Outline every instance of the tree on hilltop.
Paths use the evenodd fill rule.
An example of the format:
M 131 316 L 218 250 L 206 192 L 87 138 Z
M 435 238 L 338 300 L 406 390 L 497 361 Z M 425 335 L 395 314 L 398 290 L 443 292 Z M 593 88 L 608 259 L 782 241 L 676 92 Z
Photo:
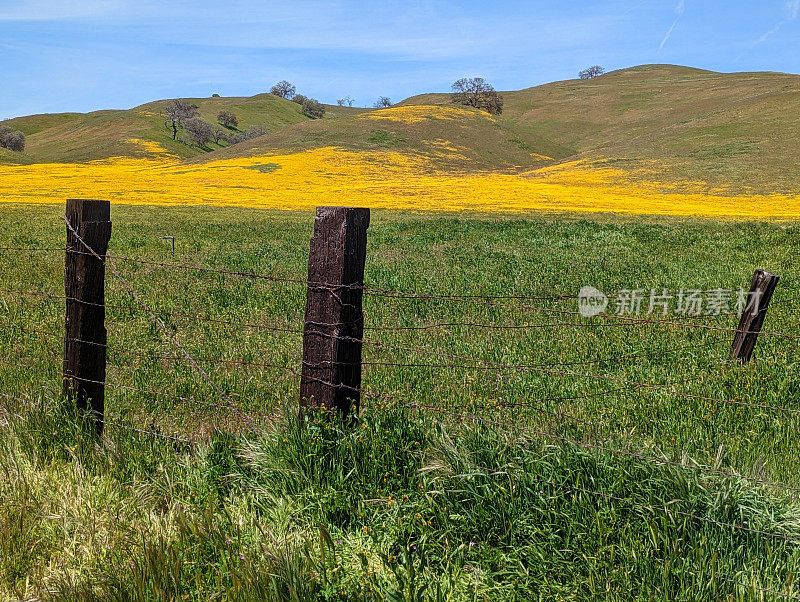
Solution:
M 172 127 L 172 139 L 177 141 L 178 128 L 183 125 L 186 121 L 197 116 L 199 112 L 197 106 L 182 100 L 176 99 L 168 103 L 165 109 L 165 127 Z
M 295 95 L 296 91 L 296 87 L 285 79 L 273 85 L 269 93 L 287 99 L 291 100 Z
M 374 108 L 388 108 L 392 106 L 392 103 L 389 97 L 383 96 L 380 96 L 374 105 Z
M 493 86 L 480 77 L 473 78 L 462 78 L 453 83 L 451 87 L 452 91 L 451 98 L 452 102 L 465 105 L 484 110 L 492 114 L 497 114 L 502 113 L 503 105 L 503 100 L 501 95 L 495 91 Z
M 605 69 L 601 65 L 596 65 L 580 71 L 579 76 L 580 79 L 592 79 L 600 76 L 605 73 Z
M 354 103 L 354 99 L 349 96 L 345 96 L 345 97 L 337 100 L 337 105 L 342 107 L 346 106 L 348 107 L 352 107 Z
M 306 99 L 302 105 L 302 113 L 306 116 L 312 119 L 318 119 L 323 117 L 325 113 L 325 107 L 315 99 Z

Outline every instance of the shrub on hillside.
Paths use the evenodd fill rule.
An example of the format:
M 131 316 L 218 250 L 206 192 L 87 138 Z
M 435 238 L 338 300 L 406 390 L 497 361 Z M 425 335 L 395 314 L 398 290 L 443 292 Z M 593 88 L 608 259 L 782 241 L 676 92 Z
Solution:
M 302 94 L 297 94 L 293 96 L 291 100 L 296 103 L 302 105 L 309 98 Z
M 270 92 L 271 94 L 290 100 L 295 96 L 296 91 L 296 87 L 292 84 L 286 80 L 282 80 L 271 87 Z
M 325 109 L 323 105 L 314 99 L 307 99 L 302 105 L 302 113 L 306 116 L 312 119 L 318 119 L 323 117 L 325 113 Z
M 265 127 L 257 125 L 249 127 L 247 131 L 229 137 L 228 140 L 230 144 L 236 144 L 264 135 L 268 133 Z
M 239 123 L 238 117 L 233 113 L 229 111 L 224 110 L 220 111 L 217 117 L 217 121 L 222 125 L 227 128 L 235 128 Z
M 13 131 L 9 126 L 0 126 L 0 146 L 16 152 L 22 152 L 25 148 L 25 137 L 23 133 L 19 131 Z
M 480 77 L 473 78 L 461 78 L 452 84 L 452 91 L 451 98 L 452 102 L 474 107 L 484 110 L 492 114 L 497 114 L 502 113 L 503 105 L 503 100 L 501 95 L 494 90 L 493 86 Z

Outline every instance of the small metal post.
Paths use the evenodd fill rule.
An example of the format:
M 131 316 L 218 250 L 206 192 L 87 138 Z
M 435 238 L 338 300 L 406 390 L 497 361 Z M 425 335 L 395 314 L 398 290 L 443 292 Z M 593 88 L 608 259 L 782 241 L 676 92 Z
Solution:
M 173 236 L 162 236 L 162 239 L 171 241 L 171 252 L 174 257 L 175 251 L 175 237 Z

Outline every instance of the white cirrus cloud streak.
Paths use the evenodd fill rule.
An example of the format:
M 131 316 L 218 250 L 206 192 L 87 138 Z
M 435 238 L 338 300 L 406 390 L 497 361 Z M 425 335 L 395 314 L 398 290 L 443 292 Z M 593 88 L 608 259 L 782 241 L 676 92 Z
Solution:
M 780 21 L 771 29 L 759 38 L 753 45 L 754 47 L 764 42 L 773 35 L 777 33 L 783 26 L 796 20 L 800 17 L 800 0 L 788 0 L 784 2 L 786 17 Z
M 678 4 L 677 4 L 675 9 L 676 17 L 671 26 L 662 40 L 661 44 L 659 45 L 658 52 L 660 52 L 670 38 L 675 28 L 683 15 L 685 11 L 685 0 L 679 0 Z M 800 3 L 800 0 L 796 1 Z

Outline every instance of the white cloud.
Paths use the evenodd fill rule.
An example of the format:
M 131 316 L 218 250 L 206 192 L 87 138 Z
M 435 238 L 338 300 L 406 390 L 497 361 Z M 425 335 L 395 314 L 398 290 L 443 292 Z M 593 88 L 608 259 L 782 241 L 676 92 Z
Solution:
M 660 52 L 671 36 L 676 26 L 683 15 L 685 11 L 685 0 L 679 0 L 679 1 L 675 9 L 676 17 L 671 26 L 662 40 L 661 44 L 659 46 L 658 51 Z M 800 3 L 800 0 L 796 1 Z
M 777 23 L 774 27 L 759 38 L 753 45 L 754 47 L 766 41 L 770 37 L 779 31 L 783 26 L 796 20 L 800 17 L 800 0 L 788 0 L 784 2 L 786 17 Z
M 796 19 L 800 16 L 800 0 L 788 0 L 786 3 L 786 7 L 788 15 L 787 20 L 792 21 Z

